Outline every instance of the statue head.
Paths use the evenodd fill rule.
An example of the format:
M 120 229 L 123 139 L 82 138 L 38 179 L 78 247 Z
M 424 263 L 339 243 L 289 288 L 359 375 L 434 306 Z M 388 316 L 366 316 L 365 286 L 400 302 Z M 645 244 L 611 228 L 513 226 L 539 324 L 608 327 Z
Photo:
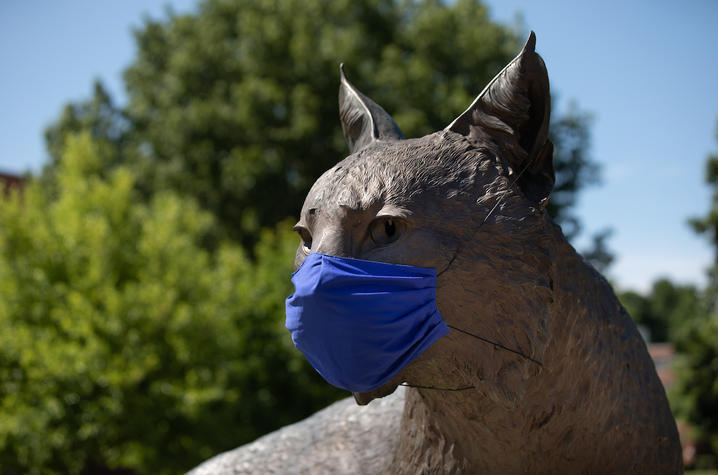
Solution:
M 549 83 L 545 65 L 536 51 L 533 31 L 521 52 L 485 88 L 465 111 L 443 130 L 420 138 L 406 139 L 390 114 L 350 84 L 342 67 L 339 100 L 341 123 L 351 154 L 322 175 L 311 188 L 295 228 L 302 240 L 296 254 L 295 267 L 299 267 L 310 252 L 336 256 L 437 269 L 437 304 L 443 318 L 455 331 L 443 337 L 380 389 L 355 395 L 360 404 L 393 391 L 399 383 L 446 388 L 474 387 L 498 403 L 512 405 L 521 395 L 523 382 L 540 371 L 540 361 L 549 337 L 545 311 L 552 292 L 551 262 L 548 249 L 550 221 L 544 210 L 554 184 L 552 146 L 547 137 L 550 111 Z

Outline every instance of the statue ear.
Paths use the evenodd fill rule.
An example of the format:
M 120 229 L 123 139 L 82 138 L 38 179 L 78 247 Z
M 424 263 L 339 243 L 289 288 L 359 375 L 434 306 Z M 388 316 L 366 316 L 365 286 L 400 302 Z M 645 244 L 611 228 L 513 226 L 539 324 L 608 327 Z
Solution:
M 534 202 L 543 206 L 547 203 L 555 181 L 552 152 L 554 148 L 548 139 L 550 112 L 550 94 L 548 76 L 544 62 L 535 51 L 536 36 L 532 31 L 521 53 L 504 68 L 485 88 L 466 111 L 450 124 L 446 129 L 456 132 L 482 143 L 491 142 L 509 162 L 512 176 L 521 173 L 518 184 L 525 195 Z
M 399 140 L 404 139 L 402 132 L 389 114 L 380 106 L 357 90 L 347 79 L 342 65 L 340 65 L 341 79 L 339 94 L 339 111 L 343 132 L 351 153 L 357 152 L 373 142 L 379 140 Z

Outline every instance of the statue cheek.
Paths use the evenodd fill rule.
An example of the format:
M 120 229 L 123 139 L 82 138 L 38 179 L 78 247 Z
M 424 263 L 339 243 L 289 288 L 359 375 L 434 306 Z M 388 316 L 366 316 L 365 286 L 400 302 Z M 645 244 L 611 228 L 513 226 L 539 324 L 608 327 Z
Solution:
M 370 250 L 361 256 L 362 259 L 373 260 L 420 267 L 433 268 L 439 273 L 446 269 L 456 253 L 456 246 L 453 239 L 428 228 L 409 228 L 399 240 L 389 246 Z

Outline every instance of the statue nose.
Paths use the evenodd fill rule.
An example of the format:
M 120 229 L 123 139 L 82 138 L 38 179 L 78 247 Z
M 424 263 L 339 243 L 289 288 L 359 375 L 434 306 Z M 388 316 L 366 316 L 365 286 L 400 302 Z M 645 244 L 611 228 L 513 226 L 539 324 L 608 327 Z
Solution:
M 310 251 L 328 255 L 342 257 L 354 257 L 350 239 L 343 230 L 337 229 L 329 229 L 322 233 L 318 243 L 315 237 L 315 244 Z

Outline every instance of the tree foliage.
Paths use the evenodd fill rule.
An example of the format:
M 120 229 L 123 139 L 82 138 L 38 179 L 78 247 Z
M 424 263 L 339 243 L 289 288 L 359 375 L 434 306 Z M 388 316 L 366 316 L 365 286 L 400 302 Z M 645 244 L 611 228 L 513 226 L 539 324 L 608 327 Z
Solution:
M 599 167 L 589 156 L 590 144 L 590 126 L 592 119 L 591 115 L 580 110 L 576 104 L 571 103 L 565 115 L 556 117 L 555 112 L 550 129 L 550 139 L 554 145 L 554 162 L 556 181 L 547 209 L 550 215 L 560 224 L 565 235 L 570 239 L 578 235 L 581 229 L 580 219 L 573 212 L 578 192 L 585 187 L 599 182 Z M 612 232 L 608 230 L 604 230 L 593 237 L 594 243 L 591 251 L 587 251 L 584 255 L 591 261 L 598 264 L 599 270 L 607 268 L 612 261 L 612 256 L 608 250 L 605 242 Z
M 705 180 L 713 189 L 709 211 L 704 217 L 691 219 L 690 223 L 696 232 L 705 235 L 716 248 L 713 265 L 709 271 L 709 283 L 708 296 L 710 305 L 712 310 L 718 311 L 718 154 L 712 154 L 707 158 L 705 172 Z M 716 139 L 718 139 L 718 125 L 716 128 Z
M 297 241 L 283 219 L 297 214 L 308 188 L 321 173 L 347 154 L 337 115 L 338 64 L 344 62 L 351 81 L 391 112 L 407 136 L 420 136 L 443 128 L 465 109 L 480 90 L 516 53 L 523 40 L 508 28 L 492 23 L 479 0 L 303 0 L 204 0 L 196 13 L 148 20 L 135 32 L 137 56 L 124 74 L 129 103 L 118 106 L 98 82 L 89 101 L 68 105 L 46 134 L 50 159 L 39 182 L 29 187 L 22 198 L 0 206 L 0 321 L 6 330 L 0 337 L 0 412 L 11 415 L 0 419 L 0 466 L 20 472 L 73 472 L 94 467 L 128 467 L 147 473 L 185 470 L 200 460 L 305 416 L 339 394 L 324 383 L 293 348 L 283 325 L 283 300 L 292 291 L 288 277 Z M 580 189 L 595 180 L 597 170 L 587 153 L 589 117 L 571 108 L 567 114 L 555 116 L 550 135 L 556 146 L 557 185 L 550 211 L 572 237 L 579 224 L 570 210 Z
M 608 246 L 606 242 L 614 232 L 611 228 L 605 228 L 591 235 L 591 244 L 589 248 L 585 249 L 581 252 L 584 258 L 594 266 L 601 273 L 605 272 L 613 262 L 615 258 Z
M 702 218 L 695 218 L 691 220 L 691 224 L 698 233 L 706 233 L 712 242 L 718 245 L 718 154 L 711 154 L 706 161 L 705 176 L 706 182 L 713 187 L 713 191 L 710 210 L 706 216 Z M 716 138 L 718 141 L 718 125 L 716 128 Z M 718 251 L 716 254 L 716 262 L 718 262 Z
M 135 32 L 138 48 L 137 57 L 124 74 L 130 103 L 118 110 L 98 87 L 89 103 L 71 106 L 48 132 L 51 156 L 62 135 L 90 126 L 96 135 L 120 142 L 124 161 L 136 170 L 140 188 L 147 193 L 168 189 L 191 195 L 218 219 L 222 234 L 250 246 L 256 242 L 259 229 L 296 214 L 309 187 L 320 174 L 347 154 L 337 114 L 338 65 L 344 61 L 350 80 L 392 114 L 408 138 L 442 129 L 469 105 L 479 90 L 519 51 L 522 39 L 509 29 L 491 22 L 485 7 L 478 0 L 440 1 L 356 0 L 266 1 L 206 0 L 195 14 L 148 21 Z M 570 238 L 578 234 L 579 222 L 570 209 L 580 188 L 596 181 L 597 169 L 589 156 L 589 117 L 574 107 L 554 119 L 550 135 L 556 146 L 557 185 L 549 209 Z M 118 123 L 108 128 L 105 119 L 113 119 Z
M 703 319 L 697 319 L 688 323 L 678 341 L 677 350 L 679 354 L 675 370 L 677 376 L 675 384 L 670 394 L 672 406 L 677 417 L 689 421 L 694 430 L 694 436 L 701 446 L 698 459 L 703 468 L 718 468 L 718 315 L 715 313 Z
M 59 165 L 57 197 L 50 198 L 37 183 L 28 187 L 22 196 L 0 203 L 0 360 L 0 462 L 3 473 L 76 473 L 89 467 L 127 467 L 149 473 L 172 473 L 187 469 L 207 457 L 247 441 L 320 408 L 340 393 L 331 391 L 293 349 L 283 326 L 283 299 L 290 291 L 288 279 L 295 244 L 286 225 L 265 234 L 255 253 L 262 258 L 253 264 L 238 245 L 225 244 L 212 254 L 202 248 L 203 234 L 212 226 L 213 218 L 192 200 L 168 191 L 156 194 L 146 205 L 135 200 L 134 176 L 126 167 L 118 167 L 104 179 L 97 173 L 107 158 L 102 146 L 85 136 L 71 139 Z
M 678 341 L 685 326 L 693 320 L 704 318 L 705 312 L 701 295 L 695 287 L 690 285 L 678 285 L 665 278 L 655 281 L 649 294 L 645 296 L 633 291 L 627 291 L 619 294 L 619 299 L 633 319 L 636 324 L 642 326 L 648 331 L 651 342 L 674 342 Z
M 697 232 L 706 234 L 715 246 L 717 250 L 715 262 L 709 271 L 709 281 L 704 304 L 707 311 L 704 318 L 695 319 L 686 325 L 677 341 L 677 349 L 681 355 L 676 369 L 677 379 L 672 394 L 672 402 L 678 416 L 688 421 L 695 427 L 698 441 L 703 444 L 702 465 L 712 468 L 718 468 L 718 309 L 717 305 L 718 299 L 718 155 L 713 154 L 707 158 L 706 180 L 713 188 L 710 210 L 705 217 L 692 220 L 691 223 Z

